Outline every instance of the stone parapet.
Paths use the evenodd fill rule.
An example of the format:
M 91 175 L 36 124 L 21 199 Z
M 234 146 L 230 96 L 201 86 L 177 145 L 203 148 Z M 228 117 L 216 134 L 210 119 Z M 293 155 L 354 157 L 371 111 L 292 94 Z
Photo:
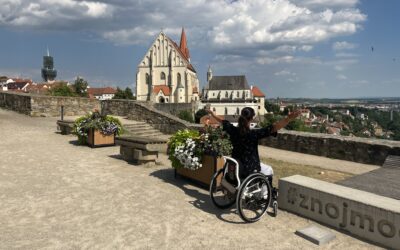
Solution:
M 36 117 L 59 116 L 61 115 L 61 106 L 64 106 L 64 116 L 71 116 L 84 115 L 96 109 L 100 109 L 100 101 L 96 99 L 92 99 L 79 97 L 71 97 L 51 96 L 41 95 L 10 92 L 0 92 L 0 106 L 17 112 Z
M 298 175 L 286 177 L 279 180 L 279 207 L 283 209 L 333 227 L 364 239 L 392 249 L 400 249 L 400 201 L 366 192 L 330 183 Z
M 101 102 L 102 110 L 103 114 L 111 115 L 126 116 L 130 119 L 139 121 L 143 121 L 149 124 L 164 133 L 172 134 L 179 130 L 188 128 L 191 129 L 199 129 L 204 126 L 197 124 L 193 124 L 180 119 L 173 115 L 159 110 L 155 108 L 151 102 L 142 101 L 124 100 L 105 100 Z
M 323 134 L 289 131 L 283 130 L 278 133 L 277 137 L 269 137 L 260 141 L 260 144 L 266 146 L 303 153 L 321 156 L 367 164 L 382 165 L 385 159 L 389 155 L 400 155 L 400 142 L 394 141 L 343 136 L 338 136 Z

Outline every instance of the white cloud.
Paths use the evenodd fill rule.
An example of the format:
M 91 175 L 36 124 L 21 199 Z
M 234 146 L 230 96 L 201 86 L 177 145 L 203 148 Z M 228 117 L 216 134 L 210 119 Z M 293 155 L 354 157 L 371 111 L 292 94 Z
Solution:
M 296 73 L 288 71 L 289 70 L 281 70 L 283 71 L 275 72 L 274 75 L 277 76 L 295 76 L 296 74 Z
M 337 79 L 340 80 L 346 80 L 347 78 L 347 76 L 340 74 L 341 75 L 337 75 Z
M 332 46 L 333 49 L 337 51 L 342 50 L 350 50 L 355 48 L 359 45 L 351 43 L 344 41 L 342 42 L 335 42 Z

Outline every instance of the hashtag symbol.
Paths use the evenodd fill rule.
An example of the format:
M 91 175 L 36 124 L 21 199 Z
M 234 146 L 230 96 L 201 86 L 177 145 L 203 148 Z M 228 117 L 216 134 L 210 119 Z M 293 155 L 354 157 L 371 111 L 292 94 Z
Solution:
M 295 204 L 297 200 L 297 189 L 292 187 L 290 187 L 288 191 L 287 199 L 288 203 Z

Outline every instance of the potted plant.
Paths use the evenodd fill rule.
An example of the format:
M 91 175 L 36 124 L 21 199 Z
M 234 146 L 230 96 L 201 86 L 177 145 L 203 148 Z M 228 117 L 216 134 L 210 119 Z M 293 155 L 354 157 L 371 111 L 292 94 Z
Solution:
M 229 137 L 221 128 L 205 127 L 202 131 L 192 130 L 181 130 L 172 136 L 168 145 L 169 150 L 168 151 L 169 157 L 176 172 L 176 174 L 186 177 L 204 185 L 208 186 L 214 173 L 219 169 L 223 167 L 224 162 L 222 156 L 231 154 L 232 148 Z
M 91 114 L 86 115 L 79 118 L 75 120 L 74 125 L 73 131 L 78 137 L 78 143 L 82 145 L 83 144 L 87 144 L 92 147 L 106 146 L 115 145 L 115 135 L 120 135 L 122 132 L 122 125 L 118 118 L 111 117 L 113 116 L 101 115 L 97 110 Z

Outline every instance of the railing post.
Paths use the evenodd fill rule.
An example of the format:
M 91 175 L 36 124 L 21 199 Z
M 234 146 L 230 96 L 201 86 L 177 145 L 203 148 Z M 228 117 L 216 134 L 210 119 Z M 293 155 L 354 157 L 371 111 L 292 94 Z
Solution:
M 61 119 L 63 122 L 64 114 L 64 107 L 65 106 L 61 105 Z

